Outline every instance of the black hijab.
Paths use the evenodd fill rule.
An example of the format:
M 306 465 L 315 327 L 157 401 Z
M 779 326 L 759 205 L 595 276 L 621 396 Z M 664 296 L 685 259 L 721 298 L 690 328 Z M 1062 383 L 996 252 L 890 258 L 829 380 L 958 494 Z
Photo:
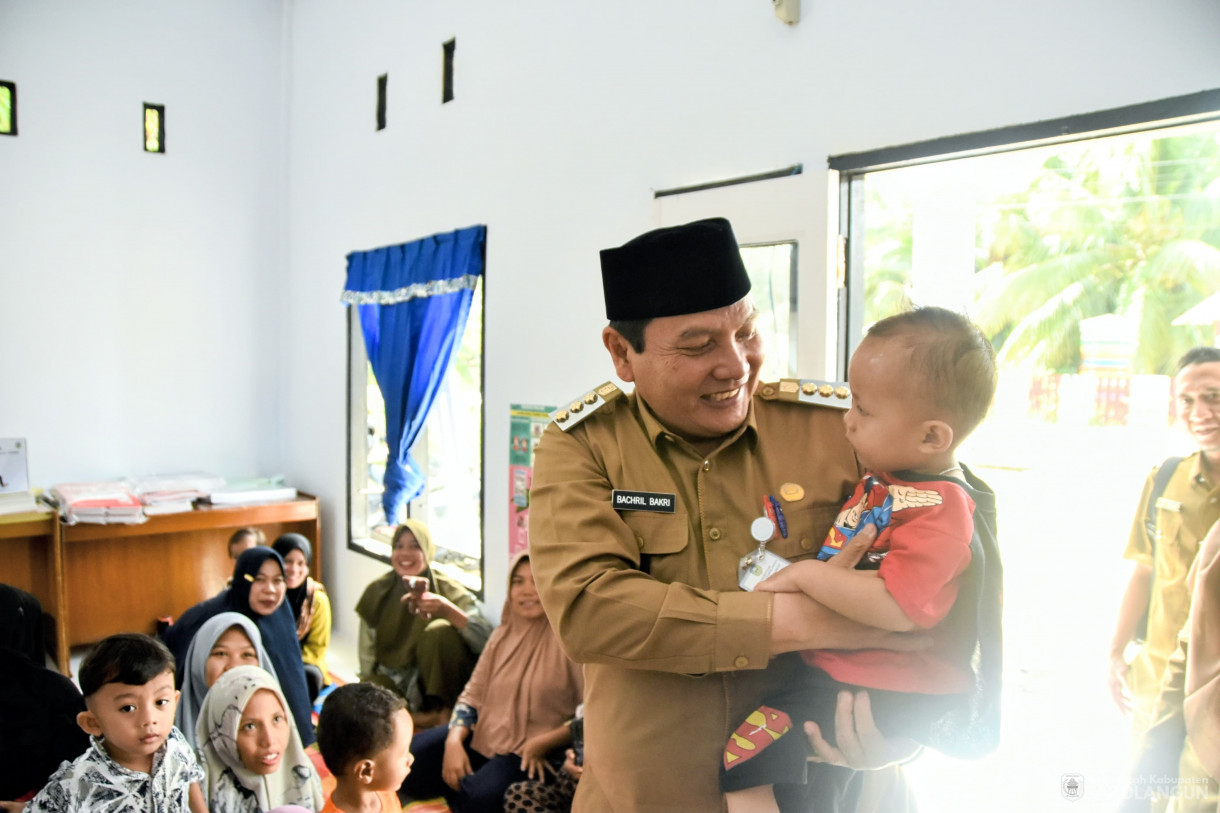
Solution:
M 40 789 L 63 761 L 75 759 L 89 747 L 89 737 L 76 723 L 76 715 L 86 709 L 84 699 L 71 679 L 45 667 L 41 603 L 32 594 L 7 585 L 0 585 L 0 719 L 3 723 L 3 734 L 0 738 L 0 799 L 15 800 Z
M 301 552 L 307 564 L 312 561 L 312 550 L 310 542 L 305 536 L 295 533 L 285 533 L 278 537 L 271 547 L 285 560 L 290 552 L 297 550 Z M 296 588 L 286 588 L 286 600 L 293 614 L 294 622 L 299 621 L 304 604 L 307 597 L 309 576 Z
M 0 584 L 0 647 L 23 654 L 35 663 L 42 664 L 45 658 L 45 640 L 41 604 L 35 596 L 23 590 L 4 584 Z
M 296 624 L 287 602 L 283 602 L 269 615 L 261 615 L 251 608 L 249 599 L 251 586 L 263 564 L 273 558 L 283 572 L 283 559 L 271 547 L 257 546 L 241 553 L 236 561 L 231 585 L 219 594 L 190 608 L 169 629 L 162 638 L 177 660 L 177 680 L 180 687 L 186 665 L 186 656 L 191 641 L 202 624 L 219 613 L 229 611 L 241 613 L 252 620 L 258 628 L 266 651 L 275 668 L 304 745 L 312 744 L 315 739 L 300 647 L 296 633 Z

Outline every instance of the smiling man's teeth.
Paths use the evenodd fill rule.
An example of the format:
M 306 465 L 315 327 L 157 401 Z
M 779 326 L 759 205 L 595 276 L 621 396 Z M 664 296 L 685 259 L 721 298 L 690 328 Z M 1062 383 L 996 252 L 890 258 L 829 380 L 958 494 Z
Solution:
M 737 388 L 731 391 L 722 393 L 713 393 L 706 396 L 709 400 L 716 401 L 720 401 L 727 400 L 736 396 L 740 392 L 740 388 Z

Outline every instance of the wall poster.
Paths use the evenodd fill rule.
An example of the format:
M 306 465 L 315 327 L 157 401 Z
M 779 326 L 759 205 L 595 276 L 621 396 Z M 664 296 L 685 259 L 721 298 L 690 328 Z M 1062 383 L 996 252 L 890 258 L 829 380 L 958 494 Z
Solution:
M 534 449 L 550 419 L 550 413 L 556 408 L 536 405 L 510 404 L 510 430 L 509 481 L 510 489 L 509 512 L 509 559 L 528 549 L 529 493 L 532 483 Z

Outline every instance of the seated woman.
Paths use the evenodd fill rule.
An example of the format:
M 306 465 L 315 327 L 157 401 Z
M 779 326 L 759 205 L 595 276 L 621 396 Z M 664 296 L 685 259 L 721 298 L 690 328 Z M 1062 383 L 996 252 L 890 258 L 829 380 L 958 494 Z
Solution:
M 12 586 L 0 584 L 0 740 L 0 800 L 26 799 L 42 788 L 62 762 L 73 760 L 89 747 L 89 737 L 76 721 L 77 715 L 86 710 L 85 701 L 76 685 L 67 677 L 47 668 L 42 607 L 36 596 Z
M 268 672 L 256 666 L 238 666 L 222 674 L 208 691 L 198 721 L 199 752 L 205 777 L 202 788 L 210 813 L 265 813 L 283 805 L 299 805 L 310 811 L 320 811 L 323 804 L 321 783 L 310 759 L 307 755 L 277 682 Z
M 547 621 L 535 588 L 528 556 L 521 556 L 510 565 L 510 585 L 503 615 L 456 706 L 449 727 L 439 726 L 416 735 L 410 749 L 416 760 L 401 790 L 416 800 L 444 795 L 455 813 L 502 811 L 506 788 L 516 782 L 545 775 L 548 754 L 571 741 L 569 723 L 583 697 L 582 668 L 567 658 Z
M 445 722 L 491 632 L 491 624 L 483 617 L 478 600 L 456 580 L 430 567 L 435 549 L 425 524 L 409 519 L 400 524 L 394 536 L 391 557 L 393 570 L 367 586 L 355 609 L 360 619 L 358 643 L 360 679 L 387 687 L 405 696 L 417 730 Z M 419 592 L 412 594 L 405 584 L 408 578 L 418 579 Z
M 329 683 L 326 655 L 331 635 L 331 606 L 324 586 L 308 575 L 312 556 L 312 548 L 308 538 L 296 533 L 286 533 L 277 538 L 272 546 L 284 561 L 287 601 L 295 618 L 310 701 L 315 701 L 322 688 Z
M 269 547 L 259 546 L 243 551 L 236 561 L 231 584 L 219 594 L 188 609 L 161 637 L 177 660 L 177 680 L 179 687 L 183 686 L 188 651 L 192 640 L 205 621 L 223 612 L 236 612 L 255 622 L 303 742 L 308 745 L 315 741 L 311 715 L 312 711 L 305 682 L 304 669 L 292 614 L 285 601 L 284 566 L 279 554 Z
M 259 666 L 275 677 L 276 671 L 262 643 L 261 635 L 253 622 L 242 614 L 233 612 L 223 612 L 205 621 L 193 638 L 188 649 L 180 699 L 175 714 L 175 724 L 193 748 L 199 746 L 194 733 L 197 719 L 208 690 L 224 672 L 241 665 Z

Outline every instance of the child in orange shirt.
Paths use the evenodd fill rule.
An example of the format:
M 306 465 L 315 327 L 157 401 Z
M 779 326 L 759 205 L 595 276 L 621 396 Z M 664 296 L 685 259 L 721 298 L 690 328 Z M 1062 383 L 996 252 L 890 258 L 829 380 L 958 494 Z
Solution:
M 394 813 L 402 808 L 396 792 L 409 772 L 414 759 L 409 750 L 414 728 L 403 698 L 375 684 L 356 683 L 337 687 L 325 700 L 318 722 L 318 746 L 324 761 L 336 780 L 336 787 L 320 813 Z

